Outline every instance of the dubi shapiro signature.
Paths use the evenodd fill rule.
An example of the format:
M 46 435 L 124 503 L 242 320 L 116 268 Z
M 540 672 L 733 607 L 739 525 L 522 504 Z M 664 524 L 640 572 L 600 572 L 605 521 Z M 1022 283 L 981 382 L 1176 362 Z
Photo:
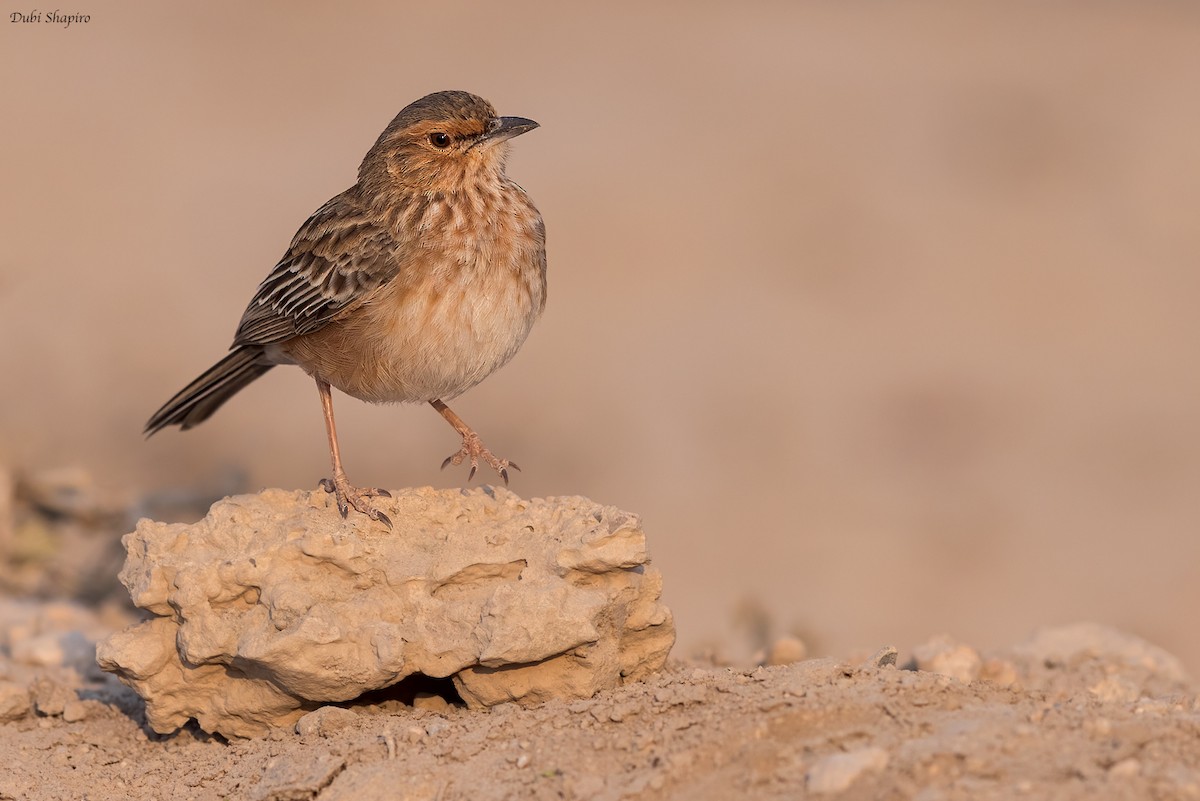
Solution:
M 27 13 L 13 12 L 9 15 L 11 23 L 20 23 L 29 24 L 33 23 L 58 24 L 65 28 L 69 28 L 72 23 L 87 24 L 91 18 L 89 14 L 76 13 L 64 14 L 57 9 L 43 13 L 35 8 Z

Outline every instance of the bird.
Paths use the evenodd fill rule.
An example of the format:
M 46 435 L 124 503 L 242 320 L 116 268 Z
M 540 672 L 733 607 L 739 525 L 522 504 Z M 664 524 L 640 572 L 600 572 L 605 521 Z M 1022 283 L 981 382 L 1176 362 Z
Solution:
M 524 117 L 498 116 L 489 101 L 465 91 L 437 91 L 408 104 L 391 120 L 361 161 L 356 183 L 324 204 L 301 225 L 281 259 L 260 284 L 241 317 L 228 354 L 168 400 L 145 424 L 146 437 L 174 424 L 186 431 L 207 419 L 231 397 L 277 365 L 297 365 L 316 381 L 326 429 L 333 474 L 319 485 L 334 496 L 343 519 L 353 509 L 390 528 L 392 523 L 373 500 L 390 492 L 351 485 L 343 468 L 333 410 L 331 388 L 370 403 L 430 403 L 462 438 L 462 447 L 441 465 L 470 463 L 469 482 L 482 459 L 507 483 L 515 462 L 494 456 L 476 433 L 446 405 L 513 359 L 545 308 L 547 289 L 546 233 L 543 218 L 524 189 L 505 174 L 510 140 L 540 126 Z

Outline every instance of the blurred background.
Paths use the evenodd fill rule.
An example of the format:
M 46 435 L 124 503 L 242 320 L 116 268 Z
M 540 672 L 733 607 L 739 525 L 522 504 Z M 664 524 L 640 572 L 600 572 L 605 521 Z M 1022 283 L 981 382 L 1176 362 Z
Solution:
M 983 649 L 1009 644 L 1038 626 L 1090 619 L 1127 629 L 1171 650 L 1200 671 L 1195 615 L 1200 601 L 1200 313 L 1200 5 L 1182 2 L 832 3 L 253 3 L 154 4 L 95 0 L 59 12 L 90 14 L 88 24 L 19 24 L 0 18 L 0 226 L 0 460 L 9 478 L 0 500 L 0 548 L 27 573 L 9 591 L 100 598 L 105 590 L 72 585 L 71 569 L 110 584 L 121 559 L 114 540 L 134 514 L 262 486 L 314 487 L 329 466 L 316 389 L 298 369 L 273 370 L 197 430 L 141 438 L 147 416 L 225 352 L 245 304 L 307 215 L 353 182 L 364 152 L 399 108 L 434 89 L 465 88 L 544 127 L 515 142 L 508 172 L 533 196 L 547 221 L 551 287 L 548 311 L 515 361 L 452 405 L 495 451 L 523 465 L 511 488 L 526 496 L 579 494 L 641 513 L 681 633 L 677 653 L 740 653 L 792 632 L 819 655 L 917 643 L 945 631 Z M 334 399 L 349 477 L 360 485 L 458 487 L 467 471 L 437 468 L 460 442 L 430 407 L 371 407 L 340 395 Z M 55 520 L 107 518 L 113 532 L 84 567 L 50 570 L 62 533 L 18 510 L 38 507 Z

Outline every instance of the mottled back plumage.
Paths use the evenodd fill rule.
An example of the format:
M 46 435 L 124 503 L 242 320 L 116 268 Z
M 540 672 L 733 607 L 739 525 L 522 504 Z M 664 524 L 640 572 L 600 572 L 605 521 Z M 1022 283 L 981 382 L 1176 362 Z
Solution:
M 233 345 L 266 345 L 318 330 L 353 303 L 396 277 L 401 265 L 390 257 L 398 248 L 391 232 L 370 218 L 353 188 L 332 199 L 306 221 L 294 238 L 286 254 L 259 287 L 243 315 L 235 335 Z

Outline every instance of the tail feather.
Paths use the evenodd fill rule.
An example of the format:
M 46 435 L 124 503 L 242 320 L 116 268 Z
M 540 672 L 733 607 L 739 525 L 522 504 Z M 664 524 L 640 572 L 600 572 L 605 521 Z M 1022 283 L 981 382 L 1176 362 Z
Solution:
M 145 434 L 149 436 L 170 425 L 177 425 L 186 430 L 204 421 L 231 397 L 275 365 L 261 361 L 263 353 L 259 347 L 241 347 L 236 349 L 180 391 L 151 417 L 145 426 Z

